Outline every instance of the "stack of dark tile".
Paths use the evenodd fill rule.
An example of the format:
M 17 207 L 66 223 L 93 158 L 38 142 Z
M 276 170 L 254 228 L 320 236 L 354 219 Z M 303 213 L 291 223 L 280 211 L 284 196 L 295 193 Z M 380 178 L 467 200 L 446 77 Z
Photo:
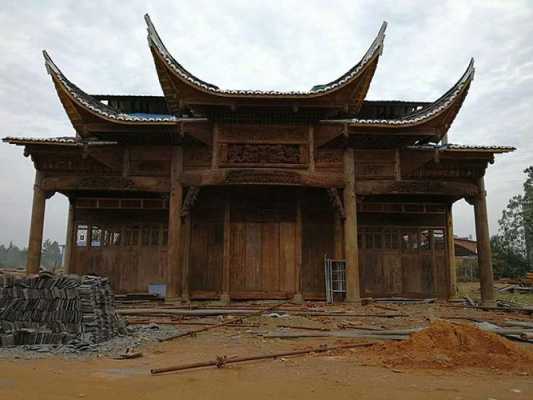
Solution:
M 118 317 L 114 309 L 113 294 L 107 278 L 92 276 L 56 276 L 43 271 L 38 277 L 16 277 L 12 275 L 0 274 L 0 346 L 68 343 L 74 339 L 95 343 L 106 341 L 114 336 L 125 332 L 124 325 Z

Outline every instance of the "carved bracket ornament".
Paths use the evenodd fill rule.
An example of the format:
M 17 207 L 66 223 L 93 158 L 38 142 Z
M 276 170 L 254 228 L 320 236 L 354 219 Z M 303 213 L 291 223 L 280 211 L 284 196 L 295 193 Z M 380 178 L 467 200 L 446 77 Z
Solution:
M 188 190 L 184 200 L 182 209 L 181 214 L 182 217 L 187 216 L 190 212 L 196 201 L 199 194 L 200 188 L 195 186 L 191 186 Z
M 345 212 L 344 207 L 339 195 L 337 188 L 329 188 L 327 189 L 329 198 L 332 205 L 335 209 L 339 215 L 341 219 L 345 219 Z

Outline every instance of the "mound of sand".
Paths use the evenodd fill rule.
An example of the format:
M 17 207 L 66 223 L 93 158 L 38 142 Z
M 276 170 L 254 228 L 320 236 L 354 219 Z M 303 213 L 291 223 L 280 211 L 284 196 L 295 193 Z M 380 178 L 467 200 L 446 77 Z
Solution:
M 505 369 L 533 369 L 533 351 L 496 334 L 483 331 L 474 326 L 437 320 L 427 328 L 411 336 L 408 340 L 400 342 L 394 342 L 373 346 L 371 351 L 375 358 L 376 354 L 383 364 L 392 367 L 419 368 L 438 368 L 475 367 Z

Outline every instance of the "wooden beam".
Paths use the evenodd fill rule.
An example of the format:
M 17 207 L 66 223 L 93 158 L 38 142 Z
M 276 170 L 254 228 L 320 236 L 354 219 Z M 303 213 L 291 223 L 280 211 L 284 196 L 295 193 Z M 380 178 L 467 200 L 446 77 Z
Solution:
M 222 293 L 220 297 L 221 302 L 229 304 L 230 300 L 231 283 L 230 281 L 231 277 L 230 275 L 231 263 L 231 202 L 230 196 L 226 195 L 225 203 L 224 216 L 224 226 L 223 249 L 223 260 L 222 283 Z
M 121 176 L 103 176 L 99 175 L 83 176 L 69 176 L 49 175 L 42 178 L 41 188 L 45 191 L 55 191 L 59 192 L 72 191 L 138 191 L 164 193 L 170 192 L 170 183 L 169 178 L 163 177 L 134 177 L 132 176 L 125 178 Z
M 483 177 L 479 178 L 478 182 L 480 194 L 474 198 L 474 206 L 477 244 L 480 281 L 481 297 L 482 305 L 491 307 L 496 305 L 495 300 L 495 296 L 493 275 L 492 260 L 488 222 L 488 216 L 486 202 L 486 195 Z
M 433 180 L 404 180 L 398 181 L 394 180 L 356 181 L 356 193 L 360 195 L 395 194 L 425 194 L 446 195 L 454 197 L 458 196 L 463 197 L 477 195 L 479 192 L 479 186 L 473 183 L 447 181 Z
M 344 191 L 344 207 L 345 211 L 344 230 L 344 235 L 346 270 L 346 302 L 360 302 L 359 262 L 357 234 L 357 210 L 355 186 L 355 169 L 354 150 L 351 148 L 346 148 L 344 152 L 344 178 L 345 182 Z
M 167 299 L 175 299 L 180 295 L 181 289 L 181 281 L 183 273 L 182 268 L 182 262 L 180 253 L 182 237 L 182 221 L 181 217 L 183 188 L 180 180 L 183 169 L 183 148 L 176 146 L 172 155 L 171 168 L 171 187 L 169 203 L 168 245 L 167 256 L 168 256 L 167 267 L 167 288 L 166 295 Z
M 317 172 L 311 173 L 307 171 L 300 171 L 283 169 L 265 168 L 245 168 L 217 169 L 219 168 L 201 171 L 185 171 L 182 177 L 182 184 L 186 186 L 209 186 L 232 185 L 236 184 L 243 185 L 247 184 L 262 185 L 306 186 L 310 187 L 329 188 L 333 187 L 342 188 L 344 184 L 342 174 L 333 172 Z
M 41 186 L 42 176 L 41 171 L 36 170 L 34 187 L 32 211 L 28 247 L 26 272 L 29 274 L 35 274 L 39 273 L 40 268 L 42 244 L 45 212 L 46 197 L 46 193 Z

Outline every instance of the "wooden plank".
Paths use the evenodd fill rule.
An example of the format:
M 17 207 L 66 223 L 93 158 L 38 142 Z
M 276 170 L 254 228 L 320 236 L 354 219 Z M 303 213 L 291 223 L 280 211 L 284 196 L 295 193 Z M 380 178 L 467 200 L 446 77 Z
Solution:
M 262 290 L 269 292 L 280 291 L 280 268 L 279 255 L 280 251 L 279 228 L 279 223 L 277 220 L 263 223 L 262 226 L 261 241 L 262 239 L 261 248 L 262 246 L 261 255 L 262 283 Z
M 296 229 L 295 222 L 281 222 L 279 226 L 280 237 L 279 241 L 280 241 L 279 263 L 280 267 L 280 290 L 292 294 L 296 293 L 296 248 Z
M 251 290 L 261 290 L 262 282 L 262 276 L 261 263 L 262 259 L 261 232 L 261 224 L 256 222 L 246 222 L 245 265 L 244 277 L 246 277 L 245 288 Z
M 240 221 L 232 221 L 231 222 L 231 269 L 230 276 L 231 286 L 230 284 L 231 292 L 231 296 L 233 296 L 234 292 L 240 291 L 245 289 L 246 281 L 245 270 L 246 262 L 245 264 L 246 250 L 246 226 L 244 222 Z

